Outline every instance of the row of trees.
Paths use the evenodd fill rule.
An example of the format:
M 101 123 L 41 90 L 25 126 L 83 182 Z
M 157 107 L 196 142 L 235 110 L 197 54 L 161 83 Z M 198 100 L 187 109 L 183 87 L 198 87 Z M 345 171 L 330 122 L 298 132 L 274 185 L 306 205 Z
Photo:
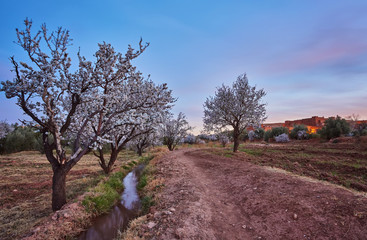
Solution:
M 192 144 L 197 142 L 195 136 L 187 132 L 192 129 L 189 125 L 184 114 L 180 112 L 177 119 L 170 117 L 166 119 L 154 129 L 153 128 L 149 131 L 143 133 L 129 141 L 124 148 L 135 151 L 140 157 L 148 147 L 166 145 L 172 152 L 178 144 L 184 143 L 188 143 Z M 44 153 L 42 142 L 42 136 L 38 130 L 31 126 L 18 125 L 18 123 L 10 124 L 5 121 L 0 121 L 0 154 L 7 154 L 25 151 L 39 151 L 40 153 Z M 103 148 L 101 148 L 102 154 L 111 154 L 111 149 L 110 144 L 104 144 Z M 177 125 L 177 132 L 173 131 L 167 132 L 166 129 L 171 127 L 172 124 Z M 171 145 L 165 140 L 170 138 L 173 139 L 177 139 L 174 146 Z M 68 140 L 63 140 L 63 144 L 67 145 Z M 106 174 L 110 174 L 111 168 L 109 171 L 105 171 Z
M 72 42 L 69 31 L 60 27 L 56 31 L 50 32 L 44 23 L 35 34 L 32 30 L 32 21 L 26 19 L 24 23 L 26 28 L 22 30 L 16 29 L 17 39 L 16 43 L 25 51 L 28 57 L 28 62 L 17 61 L 14 56 L 10 58 L 15 76 L 13 80 L 2 82 L 1 91 L 5 92 L 7 98 L 17 98 L 17 104 L 32 121 L 23 123 L 37 129 L 41 136 L 43 149 L 53 171 L 52 186 L 52 210 L 59 210 L 66 202 L 65 182 L 67 174 L 84 155 L 92 151 L 99 158 L 99 163 L 106 173 L 110 171 L 117 158 L 119 152 L 132 140 L 145 141 L 138 137 L 143 138 L 154 132 L 165 122 L 173 120 L 170 110 L 176 100 L 172 95 L 166 84 L 156 84 L 148 78 L 143 77 L 141 73 L 133 66 L 132 61 L 142 54 L 150 44 L 143 44 L 140 39 L 138 51 L 129 46 L 125 54 L 119 53 L 109 44 L 104 42 L 98 45 L 94 61 L 87 60 L 79 51 L 77 55 L 78 65 L 72 68 L 72 61 L 68 49 Z M 103 153 L 107 145 L 111 153 L 107 156 Z M 66 148 L 71 148 L 71 154 L 67 154 Z M 184 120 L 184 115 L 180 114 L 180 118 Z

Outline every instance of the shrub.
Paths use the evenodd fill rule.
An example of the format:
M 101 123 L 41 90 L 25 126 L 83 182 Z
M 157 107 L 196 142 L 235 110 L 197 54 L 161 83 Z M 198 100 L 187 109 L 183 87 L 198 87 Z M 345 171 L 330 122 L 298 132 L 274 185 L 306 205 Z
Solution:
M 274 129 L 273 127 L 271 131 L 272 135 L 271 137 L 275 137 L 280 135 L 283 134 L 287 134 L 288 136 L 289 132 L 288 128 L 284 127 L 275 127 Z
M 249 131 L 248 133 L 245 129 L 242 134 L 241 132 L 240 139 L 242 139 L 243 141 L 247 141 L 245 140 L 249 139 L 249 134 L 248 136 Z
M 301 130 L 297 132 L 297 139 L 300 140 L 309 139 L 309 133 L 308 135 L 307 131 L 303 130 Z
M 264 141 L 268 142 L 269 140 L 272 136 L 272 131 L 271 130 L 267 130 L 264 134 Z
M 198 138 L 202 140 L 209 141 L 216 141 L 218 140 L 216 136 L 217 135 L 212 134 L 214 135 L 201 134 L 197 136 L 199 137 Z
M 207 143 L 203 140 L 202 139 L 198 139 L 197 142 L 199 144 L 204 144 Z
M 255 139 L 255 133 L 252 129 L 251 132 L 250 130 L 248 134 L 248 138 L 250 141 L 254 141 Z
M 265 130 L 262 128 L 258 128 L 254 131 L 255 133 L 256 140 L 257 139 L 262 139 L 264 138 Z
M 313 134 L 309 134 L 309 138 L 316 139 L 322 138 L 321 137 L 321 135 L 316 133 L 311 133 Z
M 366 136 L 367 134 L 367 124 L 365 123 L 360 123 L 362 124 L 357 124 L 355 127 L 355 128 L 352 133 L 352 135 L 357 137 L 360 136 Z
M 288 134 L 284 133 L 282 134 L 274 137 L 276 142 L 289 142 L 289 139 Z
M 11 132 L 7 134 L 5 138 L 3 138 L 1 144 L 0 149 L 0 153 L 13 153 L 17 152 L 24 151 L 34 150 L 42 152 L 43 150 L 42 138 L 41 133 L 37 132 L 32 128 L 27 126 L 23 127 L 17 127 Z
M 257 128 L 257 129 L 249 131 L 248 136 L 249 140 L 251 141 L 263 139 L 264 137 L 265 132 L 264 129 L 260 128 Z
M 350 131 L 350 127 L 348 123 L 345 119 L 341 119 L 339 115 L 335 118 L 332 117 L 325 120 L 324 127 L 321 129 L 320 129 L 318 133 L 320 134 L 322 138 L 328 139 L 340 137 L 343 134 L 348 134 Z
M 288 128 L 284 127 L 277 127 L 273 128 L 271 130 L 267 130 L 264 134 L 264 139 L 267 143 L 269 140 L 269 139 L 274 138 L 282 134 L 284 134 L 288 135 L 289 131 Z
M 304 139 L 308 139 L 309 137 L 308 133 L 307 135 L 308 128 L 304 125 L 295 125 L 293 129 L 291 131 L 289 135 L 291 139 L 297 139 L 299 140 Z
M 14 127 L 16 127 L 16 125 L 11 125 L 5 121 L 0 121 L 0 139 L 4 139 L 8 134 L 14 130 Z
M 194 144 L 196 141 L 196 137 L 192 134 L 187 135 L 184 139 L 184 143 L 190 144 Z

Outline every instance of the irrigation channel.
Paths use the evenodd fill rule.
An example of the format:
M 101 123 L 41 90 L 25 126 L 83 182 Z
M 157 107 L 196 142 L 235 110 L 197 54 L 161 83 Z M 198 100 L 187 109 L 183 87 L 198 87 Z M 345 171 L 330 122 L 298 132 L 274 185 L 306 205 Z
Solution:
M 93 221 L 93 225 L 86 231 L 80 235 L 79 240 L 111 240 L 117 237 L 118 231 L 122 231 L 125 230 L 130 220 L 137 216 L 141 207 L 141 203 L 136 187 L 138 180 L 145 166 L 142 164 L 137 167 L 127 174 L 123 181 L 124 186 L 124 190 L 121 196 L 121 200 L 115 205 L 109 213 L 98 217 Z

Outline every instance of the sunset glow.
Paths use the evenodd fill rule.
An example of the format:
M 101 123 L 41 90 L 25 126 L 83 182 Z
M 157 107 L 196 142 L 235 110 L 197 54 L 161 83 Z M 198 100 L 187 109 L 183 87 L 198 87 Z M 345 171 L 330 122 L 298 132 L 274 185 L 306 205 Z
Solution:
M 78 50 L 89 59 L 102 41 L 113 44 L 118 51 L 125 51 L 129 43 L 135 48 L 142 36 L 143 41 L 150 42 L 150 46 L 134 64 L 146 77 L 149 73 L 152 80 L 158 83 L 166 83 L 178 100 L 174 109 L 174 113 L 185 112 L 190 124 L 195 127 L 194 132 L 199 133 L 202 128 L 203 104 L 208 96 L 213 95 L 217 86 L 223 83 L 229 85 L 242 73 L 247 73 L 250 84 L 264 89 L 267 93 L 264 99 L 267 104 L 267 123 L 281 122 L 317 116 L 346 116 L 359 113 L 361 119 L 367 119 L 367 33 L 365 29 L 367 25 L 367 3 L 363 1 L 328 1 L 316 2 L 302 1 L 264 1 L 258 2 L 228 1 L 220 3 L 211 1 L 104 1 L 65 1 L 61 4 L 42 1 L 5 1 L 1 2 L 0 80 L 13 79 L 9 57 L 14 55 L 17 60 L 26 59 L 23 51 L 13 42 L 16 38 L 15 29 L 20 26 L 26 17 L 32 19 L 36 28 L 45 22 L 51 31 L 60 25 L 69 30 L 74 42 L 71 48 L 74 54 L 71 56 L 76 64 Z M 12 122 L 25 118 L 13 99 L 9 100 L 0 92 L 0 119 Z

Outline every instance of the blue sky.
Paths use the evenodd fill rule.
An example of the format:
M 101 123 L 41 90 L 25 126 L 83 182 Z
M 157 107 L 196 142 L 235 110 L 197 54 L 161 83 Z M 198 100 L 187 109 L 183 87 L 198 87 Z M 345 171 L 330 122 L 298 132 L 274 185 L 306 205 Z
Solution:
M 150 74 L 153 81 L 160 83 L 166 82 L 178 99 L 173 112 L 184 112 L 197 132 L 202 128 L 203 106 L 206 97 L 214 94 L 216 88 L 223 83 L 229 85 L 241 74 L 246 71 L 250 84 L 265 89 L 267 95 L 264 99 L 267 104 L 268 123 L 310 117 L 315 115 L 326 116 L 359 114 L 361 118 L 367 119 L 367 1 L 291 1 L 189 1 L 168 0 L 164 1 L 123 1 L 32 1 L 0 1 L 0 80 L 12 79 L 11 66 L 8 58 L 14 55 L 18 60 L 25 59 L 24 52 L 13 42 L 16 38 L 15 28 L 23 28 L 23 20 L 27 17 L 33 20 L 35 30 L 44 22 L 51 31 L 60 25 L 69 30 L 74 40 L 71 49 L 76 61 L 76 51 L 80 47 L 82 54 L 91 60 L 99 42 L 105 41 L 112 44 L 117 51 L 125 52 L 128 44 L 137 47 L 140 37 L 151 44 L 135 63 L 145 75 Z M 0 120 L 7 120 L 11 122 L 24 118 L 21 111 L 15 104 L 15 100 L 9 100 L 0 92 Z

